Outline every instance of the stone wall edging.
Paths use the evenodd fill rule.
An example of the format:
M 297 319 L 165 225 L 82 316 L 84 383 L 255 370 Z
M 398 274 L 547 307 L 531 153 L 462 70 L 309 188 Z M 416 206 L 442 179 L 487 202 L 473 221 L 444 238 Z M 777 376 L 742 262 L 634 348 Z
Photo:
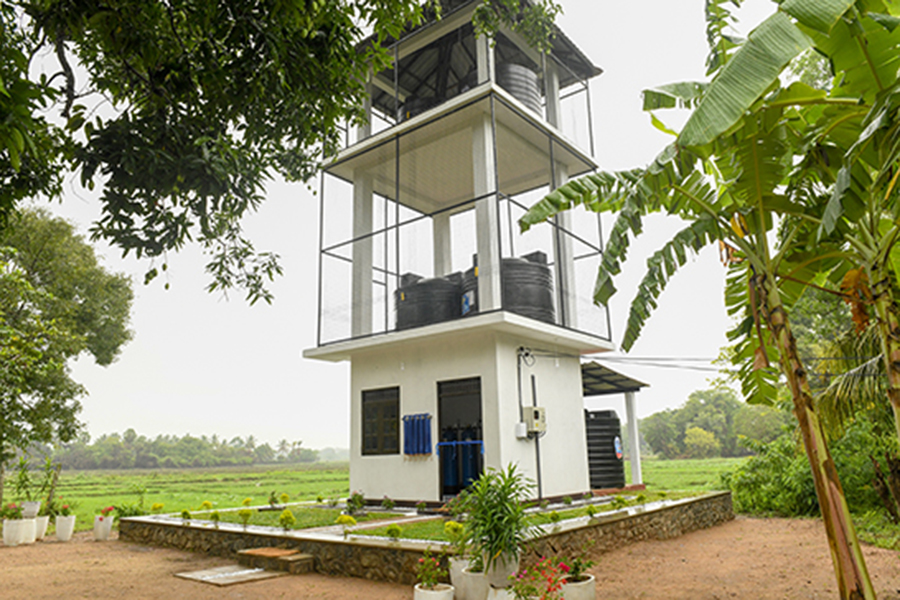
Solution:
M 417 560 L 428 545 L 424 542 L 394 542 L 378 538 L 364 540 L 304 534 L 296 532 L 284 535 L 276 529 L 261 531 L 257 528 L 244 529 L 195 525 L 143 517 L 123 518 L 120 525 L 120 540 L 234 558 L 241 549 L 277 546 L 298 550 L 315 556 L 315 571 L 324 574 L 414 584 Z M 525 564 L 542 556 L 571 556 L 584 553 L 595 556 L 630 543 L 650 539 L 668 539 L 724 523 L 734 518 L 730 492 L 719 492 L 681 501 L 635 514 L 619 514 L 606 518 L 602 517 L 560 528 L 533 539 L 523 558 Z

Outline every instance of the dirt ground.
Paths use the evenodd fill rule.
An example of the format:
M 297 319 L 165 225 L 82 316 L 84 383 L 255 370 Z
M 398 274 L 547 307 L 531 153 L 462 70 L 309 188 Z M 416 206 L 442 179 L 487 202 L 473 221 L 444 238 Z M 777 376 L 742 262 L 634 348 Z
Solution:
M 836 588 L 823 527 L 820 521 L 739 518 L 724 525 L 666 541 L 640 542 L 600 556 L 592 572 L 598 577 L 597 598 L 706 599 L 733 598 L 763 599 L 836 598 Z M 287 598 L 407 600 L 413 597 L 411 586 L 315 575 L 289 576 L 221 588 L 177 578 L 172 574 L 232 564 L 231 560 L 116 541 L 94 542 L 86 532 L 65 543 L 50 541 L 11 548 L 0 545 L 0 599 L 9 600 L 89 598 L 93 600 L 112 599 L 262 599 Z M 900 552 L 864 547 L 868 569 L 880 599 L 900 599 Z

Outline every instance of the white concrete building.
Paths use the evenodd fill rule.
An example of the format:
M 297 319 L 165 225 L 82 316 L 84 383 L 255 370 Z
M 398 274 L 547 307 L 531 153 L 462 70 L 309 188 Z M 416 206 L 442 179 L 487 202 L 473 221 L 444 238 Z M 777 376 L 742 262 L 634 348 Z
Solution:
M 561 214 L 556 221 L 521 234 L 516 221 L 533 203 L 570 178 L 594 171 L 588 80 L 601 73 L 560 31 L 550 56 L 533 51 L 514 32 L 504 31 L 493 43 L 475 37 L 470 22 L 477 1 L 446 1 L 444 18 L 411 31 L 391 46 L 397 68 L 371 76 L 370 124 L 348 135 L 348 145 L 325 166 L 322 185 L 319 333 L 318 347 L 304 351 L 305 358 L 351 362 L 351 488 L 370 498 L 438 502 L 459 492 L 486 467 L 500 468 L 512 462 L 535 481 L 539 497 L 575 495 L 589 490 L 580 355 L 612 350 L 608 313 L 590 301 L 602 250 L 599 216 L 581 211 Z

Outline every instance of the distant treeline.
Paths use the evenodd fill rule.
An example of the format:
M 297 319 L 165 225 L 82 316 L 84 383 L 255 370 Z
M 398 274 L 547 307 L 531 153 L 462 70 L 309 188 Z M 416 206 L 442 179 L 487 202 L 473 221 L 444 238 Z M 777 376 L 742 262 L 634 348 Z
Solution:
M 642 440 L 656 455 L 667 459 L 684 458 L 737 457 L 753 454 L 754 443 L 767 443 L 777 438 L 791 421 L 790 414 L 775 407 L 749 405 L 738 400 L 735 393 L 726 387 L 693 392 L 682 407 L 659 412 L 639 421 Z
M 86 470 L 90 469 L 171 468 L 195 468 L 233 466 L 280 463 L 309 463 L 319 461 L 347 460 L 347 451 L 330 448 L 319 451 L 301 447 L 303 442 L 282 440 L 273 447 L 269 443 L 258 444 L 252 435 L 245 438 L 235 437 L 229 440 L 214 435 L 207 437 L 160 435 L 152 439 L 137 434 L 134 429 L 128 429 L 122 434 L 115 433 L 101 436 L 92 441 L 87 435 L 73 442 L 57 446 L 50 452 L 55 461 L 60 461 L 65 469 Z

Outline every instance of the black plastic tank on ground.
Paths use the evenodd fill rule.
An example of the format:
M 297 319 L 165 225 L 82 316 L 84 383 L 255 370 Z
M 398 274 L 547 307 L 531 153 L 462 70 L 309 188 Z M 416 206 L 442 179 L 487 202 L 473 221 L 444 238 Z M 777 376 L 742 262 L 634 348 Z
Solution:
M 550 323 L 555 323 L 555 312 L 553 300 L 553 288 L 551 271 L 546 262 L 546 255 L 542 252 L 535 252 L 520 258 L 506 258 L 501 260 L 502 298 L 503 309 L 518 314 Z M 461 316 L 478 313 L 478 280 L 476 274 L 477 264 L 463 274 Z
M 501 63 L 496 66 L 496 76 L 497 84 L 534 112 L 541 114 L 542 110 L 542 98 L 538 75 L 528 67 L 513 63 Z
M 414 274 L 405 274 L 401 277 L 400 286 L 394 293 L 397 330 L 421 326 L 458 318 L 460 314 L 460 294 L 462 277 L 458 272 L 445 277 L 424 279 Z
M 588 459 L 591 489 L 623 488 L 625 484 L 625 478 L 620 421 L 616 412 L 612 410 L 585 411 L 585 418 Z

